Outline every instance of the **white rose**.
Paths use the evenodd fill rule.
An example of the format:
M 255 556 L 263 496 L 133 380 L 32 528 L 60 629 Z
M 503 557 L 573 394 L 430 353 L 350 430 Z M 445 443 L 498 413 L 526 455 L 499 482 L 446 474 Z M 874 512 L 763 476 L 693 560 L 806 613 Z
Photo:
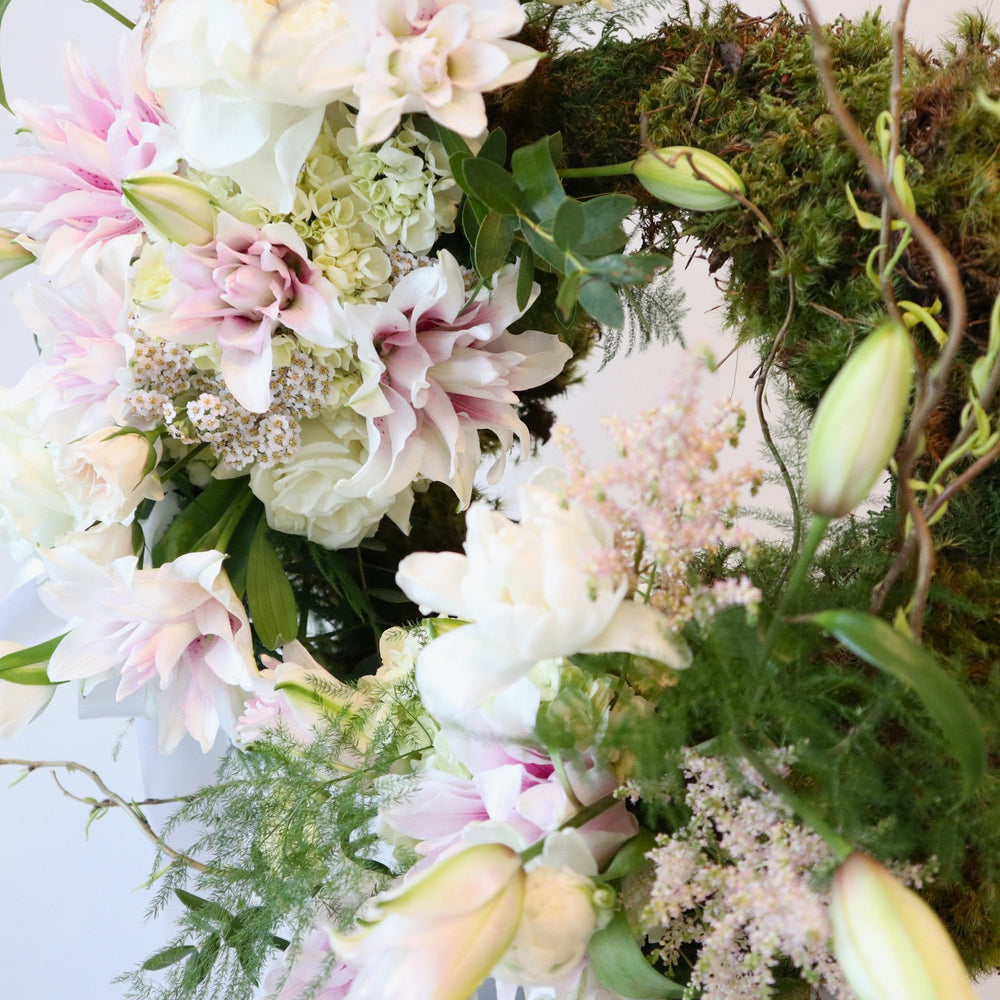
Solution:
M 591 880 L 569 869 L 542 866 L 527 872 L 523 912 L 514 941 L 501 962 L 499 972 L 502 978 L 510 978 L 525 984 L 539 986 L 556 983 L 571 973 L 584 957 L 589 939 L 597 927 L 597 915 L 593 902 L 594 885 Z
M 349 94 L 349 87 L 315 86 L 300 76 L 306 57 L 326 38 L 345 31 L 344 21 L 336 6 L 327 0 L 302 0 L 280 9 L 270 0 L 162 0 L 153 16 L 146 53 L 147 79 L 179 133 L 183 155 L 193 166 L 211 172 L 229 174 L 245 192 L 276 213 L 292 209 L 297 175 L 320 130 L 326 104 Z
M 95 522 L 130 524 L 140 503 L 145 499 L 162 500 L 165 493 L 157 477 L 146 469 L 151 459 L 151 446 L 143 436 L 133 433 L 117 434 L 118 428 L 111 427 L 97 431 L 61 450 L 57 460 L 56 473 L 65 494 L 77 509 L 79 522 L 84 525 Z
M 303 421 L 300 448 L 290 459 L 265 468 L 258 465 L 250 474 L 251 491 L 264 503 L 268 526 L 278 531 L 305 536 L 310 540 L 331 549 L 354 547 L 375 531 L 382 518 L 388 516 L 405 531 L 413 497 L 410 489 L 389 497 L 375 498 L 347 496 L 344 489 L 364 466 L 368 458 L 363 421 L 339 420 L 332 426 L 319 419 Z

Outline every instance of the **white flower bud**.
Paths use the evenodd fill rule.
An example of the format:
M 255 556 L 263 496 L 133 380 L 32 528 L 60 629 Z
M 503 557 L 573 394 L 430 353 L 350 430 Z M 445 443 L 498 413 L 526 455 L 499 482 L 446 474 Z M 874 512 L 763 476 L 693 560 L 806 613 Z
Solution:
M 895 450 L 902 428 L 913 379 L 913 353 L 909 333 L 902 324 L 890 320 L 877 329 L 847 360 L 821 400 L 811 428 L 807 457 L 806 482 L 806 505 L 816 514 L 834 518 L 844 516 L 866 497 Z
M 647 191 L 659 199 L 680 208 L 698 211 L 715 211 L 730 208 L 738 204 L 732 193 L 745 194 L 745 183 L 730 166 L 714 154 L 693 147 L 676 146 L 643 152 L 632 165 L 632 172 Z
M 143 223 L 158 235 L 180 245 L 204 245 L 213 239 L 217 209 L 209 192 L 195 183 L 174 175 L 147 173 L 133 176 L 122 181 L 123 197 Z
M 834 952 L 848 982 L 860 1000 L 973 1000 L 974 994 L 964 965 L 950 936 L 931 908 L 914 892 L 906 887 L 885 868 L 866 856 L 854 852 L 839 868 L 834 879 L 831 912 Z

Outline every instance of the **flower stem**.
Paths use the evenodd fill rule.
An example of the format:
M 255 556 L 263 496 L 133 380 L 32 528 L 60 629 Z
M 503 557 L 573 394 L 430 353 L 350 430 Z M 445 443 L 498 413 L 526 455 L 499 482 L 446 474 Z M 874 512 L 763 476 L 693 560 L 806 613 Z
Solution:
M 104 0 L 83 0 L 83 2 L 93 5 L 106 13 L 114 19 L 130 30 L 135 29 L 135 23 L 114 8 Z
M 562 168 L 557 171 L 560 177 L 567 178 L 602 177 L 609 176 L 619 176 L 631 173 L 635 160 L 616 164 L 592 167 Z

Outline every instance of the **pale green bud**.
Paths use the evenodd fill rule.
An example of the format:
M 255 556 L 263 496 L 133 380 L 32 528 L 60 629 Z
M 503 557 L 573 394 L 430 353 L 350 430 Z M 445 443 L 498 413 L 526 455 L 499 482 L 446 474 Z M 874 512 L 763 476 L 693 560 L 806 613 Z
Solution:
M 880 473 L 885 469 L 899 441 L 913 380 L 913 352 L 909 333 L 901 323 L 889 320 L 871 334 L 849 357 L 821 400 L 813 421 L 808 447 L 806 475 L 806 505 L 816 514 L 833 518 L 845 516 L 868 495 Z
M 862 854 L 854 853 L 837 870 L 832 891 L 831 914 L 834 953 L 848 982 L 860 1000 L 975 1000 L 966 969 L 950 936 L 932 909 L 914 892 L 905 886 L 883 866 Z
M 204 188 L 183 178 L 168 174 L 145 173 L 132 176 L 122 182 L 123 195 L 138 217 L 156 234 L 180 245 L 204 245 L 213 239 L 217 209 L 213 198 Z
M 17 242 L 21 234 L 10 229 L 0 228 L 0 278 L 4 277 L 35 261 L 35 255 Z
M 633 164 L 632 171 L 644 188 L 657 198 L 680 208 L 698 211 L 715 211 L 730 208 L 738 204 L 732 193 L 745 194 L 746 188 L 741 178 L 730 166 L 714 154 L 693 147 L 675 146 L 642 152 Z

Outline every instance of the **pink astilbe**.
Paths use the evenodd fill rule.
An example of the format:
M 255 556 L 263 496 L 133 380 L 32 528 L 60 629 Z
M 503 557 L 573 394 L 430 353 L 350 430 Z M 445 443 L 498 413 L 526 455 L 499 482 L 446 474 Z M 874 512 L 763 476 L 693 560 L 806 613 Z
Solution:
M 760 594 L 746 581 L 728 579 L 705 585 L 692 585 L 690 568 L 698 556 L 746 546 L 752 540 L 748 531 L 732 523 L 744 494 L 760 482 L 760 472 L 748 464 L 731 472 L 720 470 L 720 455 L 737 442 L 743 416 L 739 406 L 731 401 L 720 402 L 710 418 L 699 413 L 699 361 L 689 357 L 667 385 L 667 402 L 655 409 L 645 411 L 630 423 L 611 417 L 604 422 L 621 458 L 599 470 L 587 467 L 569 427 L 557 426 L 553 438 L 564 452 L 567 498 L 578 500 L 616 528 L 615 546 L 605 551 L 595 571 L 628 579 L 632 589 L 664 613 L 674 628 L 691 619 L 702 619 L 724 605 L 758 603 Z
M 121 79 L 105 84 L 69 45 L 63 56 L 64 77 L 70 105 L 66 110 L 15 100 L 13 109 L 29 130 L 40 151 L 8 160 L 0 166 L 3 171 L 28 175 L 30 179 L 6 197 L 1 207 L 28 213 L 21 227 L 44 272 L 71 281 L 76 279 L 81 256 L 87 249 L 142 230 L 142 224 L 122 198 L 121 181 L 137 171 L 173 172 L 177 165 L 176 137 L 135 69 L 138 65 L 137 39 L 134 35 L 123 50 Z
M 681 960 L 681 947 L 691 941 L 701 945 L 691 976 L 688 992 L 705 1000 L 753 1000 L 770 994 L 774 980 L 773 969 L 783 956 L 791 961 L 806 980 L 845 1000 L 851 996 L 829 951 L 830 928 L 828 898 L 813 882 L 821 872 L 832 872 L 835 861 L 819 835 L 796 824 L 787 806 L 750 775 L 735 775 L 722 760 L 688 753 L 684 770 L 690 781 L 686 798 L 693 815 L 685 828 L 659 838 L 659 846 L 648 854 L 656 869 L 645 919 L 647 934 L 668 967 Z M 781 771 L 788 752 L 779 755 L 774 764 Z

